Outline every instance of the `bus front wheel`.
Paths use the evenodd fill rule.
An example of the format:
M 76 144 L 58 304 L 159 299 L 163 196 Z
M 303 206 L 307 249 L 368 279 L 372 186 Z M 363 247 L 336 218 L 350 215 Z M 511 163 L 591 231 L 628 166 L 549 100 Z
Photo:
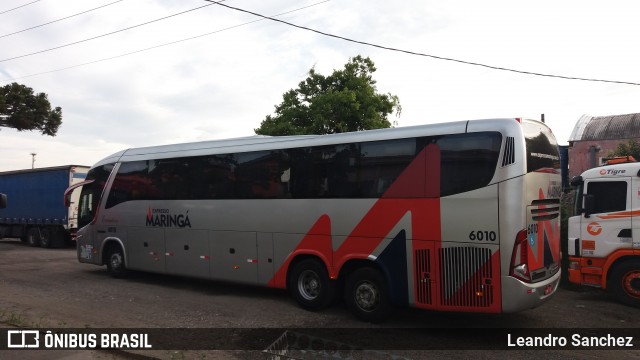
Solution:
M 127 271 L 125 264 L 125 258 L 124 253 L 122 249 L 119 245 L 112 245 L 109 249 L 107 255 L 107 267 L 108 273 L 112 276 L 116 278 L 120 278 L 125 276 Z
M 294 265 L 289 281 L 288 287 L 297 303 L 306 310 L 317 311 L 329 305 L 333 299 L 335 292 L 335 283 L 329 279 L 327 271 L 323 263 L 316 259 L 305 259 Z
M 386 319 L 390 315 L 392 308 L 387 282 L 381 273 L 376 269 L 369 267 L 365 267 L 357 269 L 351 273 L 347 279 L 345 290 L 345 301 L 347 306 L 354 315 L 361 320 L 369 322 L 380 322 Z
M 628 260 L 616 266 L 611 275 L 611 288 L 613 293 L 619 301 L 627 305 L 638 307 L 640 307 L 640 260 L 634 259 L 632 260 Z

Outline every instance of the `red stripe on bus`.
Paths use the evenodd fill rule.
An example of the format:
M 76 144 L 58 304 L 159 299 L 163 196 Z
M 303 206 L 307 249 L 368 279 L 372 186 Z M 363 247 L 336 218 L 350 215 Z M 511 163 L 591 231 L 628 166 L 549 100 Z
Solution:
M 411 233 L 413 239 L 441 242 L 440 205 L 440 149 L 436 144 L 430 144 L 411 162 L 378 201 L 371 208 L 336 251 L 332 252 L 331 221 L 328 215 L 321 216 L 277 271 L 273 278 L 269 281 L 268 286 L 282 288 L 286 287 L 286 273 L 293 258 L 300 254 L 313 254 L 319 256 L 326 264 L 331 278 L 335 278 L 341 266 L 350 259 L 356 258 L 363 259 L 367 258 L 405 215 L 409 212 L 411 216 Z
M 299 254 L 312 254 L 321 258 L 328 267 L 330 276 L 332 276 L 331 266 L 332 262 L 332 252 L 331 221 L 329 216 L 325 214 L 318 219 L 295 249 L 287 258 L 277 271 L 273 278 L 268 283 L 268 287 L 286 288 L 286 274 L 292 260 Z

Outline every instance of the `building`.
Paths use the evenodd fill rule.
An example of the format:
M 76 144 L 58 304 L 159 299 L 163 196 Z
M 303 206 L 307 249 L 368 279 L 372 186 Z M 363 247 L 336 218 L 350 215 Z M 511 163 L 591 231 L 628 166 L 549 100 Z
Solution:
M 586 170 L 603 164 L 609 154 L 616 148 L 619 143 L 634 139 L 640 141 L 640 113 L 619 115 L 607 116 L 597 116 L 583 115 L 576 124 L 569 139 L 569 147 L 568 151 L 569 165 L 569 178 L 579 175 Z

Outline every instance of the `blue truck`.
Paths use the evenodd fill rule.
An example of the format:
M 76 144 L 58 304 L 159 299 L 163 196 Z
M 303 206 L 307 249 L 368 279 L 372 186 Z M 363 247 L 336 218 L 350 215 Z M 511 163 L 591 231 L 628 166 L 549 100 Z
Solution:
M 77 199 L 71 199 L 71 206 L 66 207 L 64 203 L 64 192 L 70 186 L 84 180 L 89 167 L 78 165 L 67 165 L 55 167 L 0 172 L 0 217 L 0 238 L 18 238 L 29 245 L 47 247 L 62 246 L 71 242 L 77 229 Z

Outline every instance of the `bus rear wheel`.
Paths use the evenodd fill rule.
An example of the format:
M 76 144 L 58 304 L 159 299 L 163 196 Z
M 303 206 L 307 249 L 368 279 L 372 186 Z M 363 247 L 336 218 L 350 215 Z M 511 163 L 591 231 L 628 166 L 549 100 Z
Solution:
M 294 265 L 289 281 L 288 287 L 297 303 L 306 310 L 315 311 L 325 308 L 332 302 L 335 294 L 335 283 L 329 279 L 327 271 L 323 263 L 316 259 L 305 259 Z
M 125 259 L 124 252 L 120 245 L 113 245 L 108 248 L 107 254 L 107 268 L 108 272 L 112 277 L 117 278 L 121 278 L 126 276 L 127 270 L 125 264 Z
M 391 313 L 392 307 L 387 282 L 381 273 L 376 269 L 369 267 L 365 267 L 357 269 L 351 273 L 347 279 L 345 289 L 345 301 L 347 306 L 354 315 L 361 320 L 369 322 L 380 322 L 386 320 Z
M 611 276 L 611 288 L 613 293 L 619 301 L 627 305 L 638 307 L 640 307 L 640 260 L 632 259 L 634 260 L 628 260 L 615 267 Z

